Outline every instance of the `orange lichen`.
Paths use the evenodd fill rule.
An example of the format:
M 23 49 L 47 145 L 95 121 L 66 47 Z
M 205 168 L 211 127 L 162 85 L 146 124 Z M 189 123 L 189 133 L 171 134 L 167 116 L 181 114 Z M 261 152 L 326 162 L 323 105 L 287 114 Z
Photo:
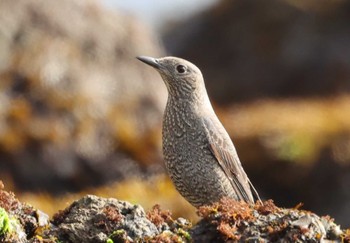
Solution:
M 248 204 L 242 201 L 238 201 L 228 198 L 222 198 L 220 201 L 213 204 L 209 206 L 203 206 L 198 209 L 198 215 L 204 218 L 209 218 L 213 216 L 215 217 L 215 214 L 220 213 L 220 214 L 223 219 L 230 220 L 232 219 L 237 221 L 241 220 L 250 221 L 254 219 L 254 217 L 252 214 L 253 208 Z
M 350 228 L 346 230 L 344 235 L 343 242 L 346 243 L 350 243 Z
M 295 206 L 294 205 L 294 209 L 298 209 L 299 210 L 304 204 L 301 202 L 299 203 Z
M 216 225 L 216 228 L 225 241 L 229 239 L 235 241 L 241 239 L 241 232 L 238 231 L 238 228 L 244 229 L 247 226 L 242 223 L 245 222 L 252 222 L 256 219 L 253 214 L 254 207 L 253 206 L 242 201 L 238 201 L 228 198 L 222 198 L 220 201 L 207 206 L 203 206 L 198 209 L 198 215 L 208 220 L 211 224 Z
M 103 212 L 106 216 L 107 219 L 111 221 L 116 223 L 123 219 L 123 215 L 121 214 L 120 213 L 115 207 L 111 206 L 106 206 L 103 210 Z
M 242 237 L 241 236 L 239 233 L 235 234 L 237 230 L 237 228 L 234 224 L 232 227 L 229 223 L 225 222 L 220 222 L 220 223 L 217 228 L 218 231 L 224 236 L 225 240 L 231 239 L 232 240 L 238 240 Z
M 0 207 L 4 208 L 7 211 L 13 211 L 17 209 L 18 207 L 19 202 L 18 201 L 15 197 L 15 195 L 13 192 L 9 192 L 2 190 L 4 189 L 4 185 L 2 181 L 0 181 Z
M 261 203 L 262 202 L 257 202 L 255 206 L 255 208 L 260 214 L 264 215 L 268 215 L 268 214 L 277 212 L 280 209 L 272 202 L 274 201 L 270 199 L 270 200 L 265 201 Z
M 161 226 L 164 223 L 172 222 L 173 220 L 171 216 L 171 212 L 168 210 L 161 210 L 160 205 L 157 204 L 153 206 L 152 209 L 147 212 L 147 217 L 151 222 L 157 226 Z
M 162 232 L 162 233 L 152 238 L 147 240 L 146 242 L 155 243 L 181 243 L 185 241 L 179 236 L 170 232 Z

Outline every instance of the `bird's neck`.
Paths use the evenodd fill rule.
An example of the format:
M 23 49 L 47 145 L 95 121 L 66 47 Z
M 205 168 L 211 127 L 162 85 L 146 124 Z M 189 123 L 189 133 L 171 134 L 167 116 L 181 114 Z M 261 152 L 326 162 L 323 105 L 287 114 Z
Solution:
M 184 111 L 189 109 L 193 106 L 193 102 L 187 99 L 183 99 L 178 97 L 169 96 L 167 101 L 166 110 L 172 109 L 176 111 Z
M 214 112 L 210 101 L 206 92 L 205 94 L 200 94 L 195 96 L 183 98 L 182 97 L 169 95 L 167 103 L 167 109 L 174 109 L 178 111 L 184 112 L 184 111 L 200 113 L 207 113 Z

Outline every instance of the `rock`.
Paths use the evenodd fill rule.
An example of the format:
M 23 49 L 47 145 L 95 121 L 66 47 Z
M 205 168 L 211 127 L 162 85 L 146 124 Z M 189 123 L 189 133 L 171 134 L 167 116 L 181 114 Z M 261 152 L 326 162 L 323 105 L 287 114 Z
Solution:
M 194 226 L 187 220 L 182 218 L 173 219 L 170 212 L 166 210 L 161 210 L 160 206 L 156 205 L 146 213 L 142 207 L 128 202 L 110 198 L 103 198 L 92 195 L 88 195 L 75 201 L 65 209 L 55 214 L 51 220 L 51 224 L 38 225 L 41 220 L 32 215 L 44 215 L 35 213 L 35 209 L 17 200 L 14 195 L 1 189 L 0 194 L 0 242 L 41 243 L 51 243 L 60 242 L 64 243 L 93 242 L 99 243 L 124 242 L 282 242 L 323 242 L 332 241 L 350 243 L 350 230 L 343 230 L 329 217 L 320 217 L 311 212 L 296 208 L 290 209 L 279 208 L 273 204 L 272 200 L 257 203 L 253 205 L 224 198 L 219 202 L 199 208 L 198 215 L 203 218 Z M 13 221 L 19 222 L 9 232 L 1 227 L 5 214 L 10 215 Z
M 40 211 L 25 203 L 18 201 L 15 196 L 14 193 L 5 191 L 2 181 L 0 181 L 0 242 L 19 243 L 24 243 L 29 242 L 26 240 L 31 238 L 42 229 L 48 226 L 48 216 L 44 213 Z
M 92 195 L 88 195 L 76 201 L 63 211 L 55 215 L 52 222 L 53 225 L 51 230 L 46 235 L 53 235 L 62 241 L 79 242 L 106 242 L 109 237 L 115 235 L 119 236 L 125 234 L 124 238 L 141 239 L 147 237 L 153 237 L 159 233 L 156 227 L 151 221 L 146 218 L 146 214 L 141 206 L 131 204 L 127 202 L 111 198 L 106 199 L 97 197 Z
M 199 215 L 204 218 L 196 224 L 190 231 L 194 242 L 225 242 L 229 241 L 240 242 L 312 242 L 341 241 L 344 236 L 344 232 L 340 230 L 330 217 L 320 217 L 311 212 L 297 209 L 286 209 L 275 206 L 271 199 L 262 203 L 257 202 L 256 205 L 249 205 L 243 202 L 238 202 L 231 199 L 222 199 L 221 201 L 210 206 L 204 206 L 199 209 Z
M 109 239 L 115 242 L 134 242 L 170 239 L 186 239 L 189 235 L 186 230 L 192 225 L 187 220 L 183 219 L 172 220 L 170 212 L 161 210 L 158 204 L 146 214 L 143 208 L 138 205 L 133 205 L 128 202 L 110 198 L 102 198 L 92 195 L 88 195 L 74 202 L 64 210 L 56 214 L 53 218 L 51 228 L 43 234 L 45 239 L 53 236 L 59 240 L 65 242 L 99 242 L 104 243 Z

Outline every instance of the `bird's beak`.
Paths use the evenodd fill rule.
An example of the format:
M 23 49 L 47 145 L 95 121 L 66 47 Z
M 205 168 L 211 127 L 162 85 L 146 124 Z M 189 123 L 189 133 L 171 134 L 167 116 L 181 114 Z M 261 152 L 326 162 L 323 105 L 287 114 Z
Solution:
M 137 59 L 157 69 L 159 69 L 161 66 L 157 60 L 157 59 L 151 57 L 143 56 L 138 56 Z

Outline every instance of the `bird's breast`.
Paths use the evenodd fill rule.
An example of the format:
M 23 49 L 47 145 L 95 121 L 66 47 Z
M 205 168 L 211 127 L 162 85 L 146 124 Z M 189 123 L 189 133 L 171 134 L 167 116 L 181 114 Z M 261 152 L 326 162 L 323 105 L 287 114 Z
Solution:
M 190 116 L 185 117 L 178 114 L 168 114 L 164 116 L 163 125 L 163 152 L 165 159 L 166 163 L 196 163 L 202 158 L 200 158 L 206 150 L 210 153 L 209 148 L 205 142 L 206 138 L 205 137 L 204 130 L 200 128 L 201 124 L 198 120 Z

